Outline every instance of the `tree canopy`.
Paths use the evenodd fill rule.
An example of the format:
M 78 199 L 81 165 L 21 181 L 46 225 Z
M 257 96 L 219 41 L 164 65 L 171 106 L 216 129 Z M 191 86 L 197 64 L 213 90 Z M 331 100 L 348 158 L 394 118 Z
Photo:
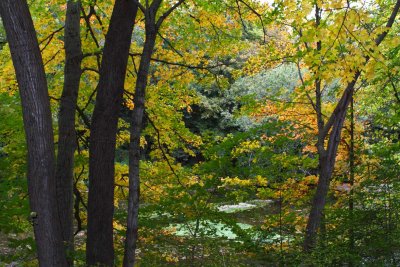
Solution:
M 0 266 L 188 266 L 398 266 L 400 259 L 400 88 L 400 40 L 398 18 L 400 0 L 328 0 L 324 1 L 296 0 L 175 0 L 82 0 L 52 1 L 1 0 L 0 12 Z

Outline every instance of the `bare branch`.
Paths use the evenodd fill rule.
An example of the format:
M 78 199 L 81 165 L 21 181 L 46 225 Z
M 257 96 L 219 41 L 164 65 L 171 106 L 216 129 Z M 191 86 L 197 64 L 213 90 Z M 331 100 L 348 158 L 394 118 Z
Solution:
M 158 29 L 159 29 L 164 20 L 177 8 L 186 0 L 180 0 L 169 9 L 160 17 L 159 18 L 156 23 L 157 30 Z
M 258 12 L 256 10 L 243 0 L 237 0 L 242 3 L 248 8 L 259 18 L 263 31 L 263 41 L 264 45 L 266 43 L 266 39 L 267 35 L 268 35 L 265 27 L 264 22 L 262 18 L 262 15 Z
M 348 104 L 354 91 L 354 87 L 361 73 L 360 71 L 357 71 L 353 79 L 347 86 L 339 102 L 335 108 L 335 109 L 329 118 L 323 129 L 321 133 L 322 138 L 326 137 L 329 131 L 333 125 L 339 114 L 343 112 L 343 110 L 347 109 Z
M 144 14 L 146 11 L 146 7 L 145 7 L 137 0 L 132 0 L 139 8 Z M 146 2 L 147 4 L 147 1 Z
M 160 138 L 160 132 L 158 128 L 156 127 L 154 123 L 150 118 L 147 113 L 145 113 L 148 120 L 156 132 L 157 134 L 157 140 L 158 146 L 161 151 L 163 156 L 167 163 L 170 169 L 173 174 L 177 179 L 178 183 L 183 187 L 185 187 L 181 181 L 178 174 L 176 173 L 169 160 L 162 146 Z
M 157 33 L 160 38 L 176 53 L 181 57 L 183 57 L 183 56 L 180 51 L 179 51 L 173 46 L 169 40 L 164 37 L 158 32 L 159 33 Z
M 303 87 L 305 88 L 305 82 L 302 75 L 300 66 L 298 62 L 296 62 L 297 67 L 298 71 L 298 74 Z M 305 91 L 306 95 L 312 106 L 314 110 L 318 113 L 316 106 L 311 97 L 305 89 Z
M 96 47 L 100 48 L 99 42 L 98 41 L 90 24 L 90 18 L 86 13 L 83 7 L 81 7 L 81 9 L 83 16 L 84 19 L 87 27 L 87 32 L 89 32 L 92 38 L 96 45 Z M 86 36 L 87 38 L 87 33 Z
M 378 36 L 376 40 L 375 39 L 375 44 L 378 45 L 382 42 L 387 35 L 390 29 L 393 25 L 396 17 L 399 11 L 400 7 L 400 0 L 398 0 L 396 3 L 395 7 L 394 7 L 390 17 L 389 17 L 388 21 L 386 25 L 386 30 Z
M 397 88 L 394 83 L 394 82 L 392 78 L 390 78 L 390 82 L 392 86 L 394 93 L 394 95 L 398 103 L 400 104 L 400 98 Z
M 101 50 L 97 51 L 88 53 L 84 53 L 82 56 L 82 58 L 84 58 L 92 56 L 97 56 L 102 54 L 104 52 Z
M 185 63 L 175 62 L 171 62 L 163 59 L 157 58 L 151 58 L 151 60 L 157 62 L 169 65 L 184 67 L 190 69 L 197 69 L 208 70 L 220 67 L 230 65 L 226 63 L 220 63 L 213 65 L 208 66 L 198 65 L 190 65 Z M 137 56 L 141 56 L 141 53 L 130 53 L 131 58 L 132 57 Z
M 82 72 L 89 71 L 95 72 L 95 73 L 99 74 L 99 71 L 96 69 L 88 67 L 84 67 L 86 68 L 82 68 Z
M 62 27 L 56 30 L 49 35 L 45 38 L 39 42 L 39 46 L 40 45 L 46 41 L 47 39 L 47 41 L 43 48 L 40 49 L 41 52 L 43 52 L 47 47 L 50 43 L 54 37 L 55 35 L 56 34 L 60 32 L 64 29 L 64 26 L 62 26 Z

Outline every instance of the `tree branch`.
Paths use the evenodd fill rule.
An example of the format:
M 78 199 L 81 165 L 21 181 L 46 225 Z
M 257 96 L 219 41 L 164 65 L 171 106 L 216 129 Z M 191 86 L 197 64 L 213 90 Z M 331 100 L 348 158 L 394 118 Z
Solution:
M 137 0 L 132 0 L 139 8 L 144 14 L 146 11 L 146 7 L 145 7 Z M 147 4 L 147 1 L 146 2 Z
M 156 23 L 156 28 L 159 29 L 164 20 L 177 8 L 186 0 L 180 0 L 169 9 L 160 17 L 159 18 Z M 153 1 L 153 3 L 155 2 L 157 1 Z
M 398 0 L 396 3 L 395 7 L 394 7 L 390 17 L 389 18 L 387 23 L 386 26 L 387 29 L 382 33 L 379 35 L 375 41 L 375 44 L 378 46 L 384 39 L 387 35 L 390 29 L 393 25 L 396 17 L 399 11 L 400 7 L 400 0 Z

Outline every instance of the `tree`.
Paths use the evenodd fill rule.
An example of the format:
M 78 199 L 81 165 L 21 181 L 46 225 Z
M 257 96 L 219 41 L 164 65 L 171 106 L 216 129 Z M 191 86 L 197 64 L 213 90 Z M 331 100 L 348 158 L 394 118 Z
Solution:
M 400 213 L 398 197 L 399 134 L 398 89 L 400 39 L 396 22 L 389 30 L 386 26 L 396 0 L 367 2 L 339 0 L 325 1 L 278 1 L 274 3 L 256 0 L 190 1 L 134 0 L 68 1 L 62 6 L 55 0 L 36 0 L 29 5 L 39 44 L 45 74 L 40 69 L 41 95 L 29 98 L 17 90 L 34 91 L 19 67 L 17 82 L 9 50 L 12 38 L 0 43 L 0 207 L 0 250 L 8 246 L 0 261 L 27 265 L 37 263 L 35 241 L 31 224 L 42 231 L 34 210 L 29 221 L 25 152 L 26 148 L 21 113 L 23 108 L 29 147 L 29 180 L 32 174 L 32 164 L 48 164 L 35 170 L 50 173 L 45 178 L 37 176 L 39 194 L 30 194 L 48 206 L 34 206 L 53 211 L 47 218 L 54 219 L 47 240 L 56 238 L 61 263 L 52 262 L 46 265 L 131 266 L 135 264 L 157 266 L 173 264 L 184 265 L 249 266 L 271 264 L 290 265 L 397 264 L 400 225 L 395 221 Z M 59 114 L 41 116 L 47 131 L 53 126 L 57 158 L 51 148 L 32 156 L 32 140 L 42 140 L 51 146 L 53 132 L 46 135 L 38 130 L 28 136 L 34 125 L 26 122 L 30 117 L 26 107 Z M 43 251 L 50 245 L 37 237 L 40 264 L 44 266 Z M 74 214 L 76 225 L 72 223 L 72 189 L 75 195 Z M 313 216 L 308 215 L 316 188 L 319 196 L 314 198 Z M 31 59 L 24 72 L 38 69 Z M 308 218 L 316 228 L 314 233 L 306 228 Z M 12 57 L 22 48 L 11 45 Z M 25 33 L 18 35 L 18 43 L 25 39 Z M 32 105 L 20 105 L 20 97 L 23 103 L 35 101 Z M 87 250 L 81 245 L 87 236 Z M 349 99 L 355 97 L 354 107 Z
M 74 153 L 76 149 L 75 118 L 75 114 L 81 74 L 81 68 L 82 54 L 80 34 L 80 13 L 81 5 L 80 1 L 68 0 L 67 7 L 64 34 L 65 51 L 64 86 L 60 101 L 60 105 L 58 125 L 58 150 L 56 171 L 57 193 L 57 201 L 63 239 L 66 244 L 67 249 L 67 253 L 72 253 L 74 249 L 73 224 L 73 191 Z M 69 256 L 69 264 L 73 266 L 73 259 Z
M 113 224 L 114 202 L 114 166 L 117 124 L 123 95 L 126 70 L 133 28 L 138 7 L 134 1 L 126 0 L 116 0 L 106 37 L 100 71 L 100 78 L 97 90 L 96 102 L 91 123 L 89 155 L 89 187 L 88 210 L 88 224 L 86 252 L 87 265 L 94 265 L 99 264 L 109 266 L 114 266 Z
M 306 229 L 306 236 L 304 242 L 304 250 L 308 251 L 315 246 L 317 232 L 321 223 L 323 209 L 325 205 L 330 182 L 335 164 L 336 156 L 341 137 L 341 133 L 344 121 L 346 117 L 347 109 L 351 101 L 357 81 L 361 74 L 361 70 L 357 69 L 352 79 L 348 82 L 346 87 L 332 114 L 324 124 L 323 114 L 321 110 L 321 81 L 318 77 L 315 82 L 315 110 L 317 115 L 318 127 L 318 137 L 317 146 L 319 157 L 319 179 L 316 192 L 313 201 Z M 385 30 L 374 40 L 374 45 L 379 46 L 387 35 L 394 22 L 400 7 L 400 1 L 397 1 L 387 22 Z M 316 15 L 316 25 L 319 26 L 320 18 L 320 9 L 317 4 L 315 9 Z M 370 57 L 368 54 L 365 59 L 366 64 L 369 61 Z M 317 50 L 321 48 L 320 40 L 317 44 Z M 325 149 L 326 140 L 327 144 Z
M 134 105 L 131 124 L 131 134 L 129 152 L 129 186 L 128 209 L 127 232 L 125 244 L 124 263 L 124 267 L 133 266 L 135 262 L 135 254 L 138 235 L 138 225 L 139 205 L 140 185 L 139 171 L 140 155 L 140 138 L 142 130 L 143 119 L 145 107 L 145 95 L 151 58 L 154 50 L 157 34 L 164 20 L 178 7 L 185 1 L 180 0 L 169 9 L 161 16 L 157 20 L 156 16 L 162 2 L 162 0 L 153 0 L 150 6 L 146 7 L 139 5 L 145 17 L 145 40 L 138 72 L 135 90 Z
M 62 239 L 60 224 L 58 217 L 56 191 L 54 145 L 50 105 L 47 90 L 47 83 L 35 30 L 26 0 L 11 1 L 7 0 L 0 3 L 0 12 L 5 27 L 20 90 L 28 152 L 28 186 L 31 211 L 31 217 L 37 245 L 37 252 L 40 266 L 67 266 Z

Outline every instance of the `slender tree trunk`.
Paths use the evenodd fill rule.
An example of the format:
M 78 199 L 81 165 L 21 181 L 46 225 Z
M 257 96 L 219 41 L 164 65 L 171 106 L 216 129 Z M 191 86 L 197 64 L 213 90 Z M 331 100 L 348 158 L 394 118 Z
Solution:
M 320 175 L 316 193 L 314 197 L 307 225 L 305 239 L 303 245 L 304 251 L 309 251 L 315 246 L 317 233 L 321 223 L 323 209 L 325 205 L 330 182 L 335 164 L 337 150 L 340 142 L 343 124 L 345 120 L 347 109 L 354 93 L 354 87 L 361 73 L 359 70 L 355 74 L 353 79 L 347 86 L 333 113 L 325 124 L 322 122 L 320 126 L 320 118 L 318 121 L 318 142 L 317 146 L 319 157 L 319 167 Z M 375 44 L 379 46 L 388 34 L 390 28 L 392 27 L 400 8 L 400 0 L 397 0 L 390 16 L 386 24 L 386 30 L 379 35 L 375 40 Z M 328 135 L 329 132 L 328 144 L 326 150 L 324 147 L 325 140 Z M 366 56 L 365 64 L 369 61 L 370 57 Z M 320 109 L 317 112 L 317 116 L 321 116 Z M 317 98 L 317 105 L 321 105 Z
M 138 231 L 140 188 L 139 163 L 140 165 L 140 138 L 142 130 L 142 126 L 145 107 L 145 95 L 151 59 L 154 50 L 157 34 L 160 27 L 164 20 L 178 7 L 186 0 L 180 0 L 176 3 L 157 19 L 156 18 L 157 12 L 163 0 L 153 0 L 150 6 L 147 7 L 141 6 L 145 16 L 145 25 L 146 37 L 138 73 L 135 89 L 134 108 L 131 123 L 131 131 L 129 153 L 129 185 L 128 208 L 127 230 L 126 235 L 124 256 L 123 265 L 125 267 L 134 266 L 135 262 L 135 253 L 137 245 Z
M 116 0 L 106 38 L 100 72 L 100 78 L 97 90 L 96 104 L 92 118 L 89 153 L 89 187 L 88 210 L 88 223 L 86 253 L 87 265 L 97 265 L 114 266 L 113 229 L 114 195 L 114 165 L 117 125 L 123 93 L 126 70 L 134 23 L 137 11 L 137 5 L 131 0 Z
M 352 81 L 348 83 L 341 98 L 338 103 L 333 113 L 325 125 L 323 122 L 321 109 L 317 110 L 318 126 L 318 142 L 317 146 L 319 157 L 319 180 L 313 201 L 307 225 L 305 239 L 303 245 L 304 251 L 309 251 L 314 247 L 316 242 L 317 232 L 320 226 L 322 217 L 322 213 L 325 205 L 331 179 L 335 164 L 337 152 L 341 137 L 341 133 L 349 104 L 353 96 L 355 84 L 360 76 L 361 72 L 357 70 Z M 398 0 L 395 6 L 386 26 L 387 28 L 391 28 L 393 24 L 400 7 L 400 0 Z M 378 45 L 381 43 L 388 33 L 388 29 L 380 35 L 374 42 Z M 317 96 L 317 106 L 321 107 L 321 100 L 319 88 L 316 88 Z M 324 147 L 325 140 L 330 129 L 327 148 Z M 370 59 L 367 55 L 366 60 L 366 64 Z
M 0 5 L 0 13 L 5 27 L 19 86 L 22 104 L 23 118 L 28 150 L 28 187 L 32 221 L 37 247 L 37 253 L 40 266 L 50 267 L 55 266 L 67 266 L 58 216 L 56 197 L 55 164 L 54 145 L 51 113 L 45 73 L 34 27 L 26 0 L 1 0 Z
M 137 78 L 135 90 L 134 107 L 131 123 L 131 131 L 129 153 L 129 186 L 128 209 L 127 230 L 126 235 L 123 267 L 133 266 L 135 263 L 135 253 L 137 245 L 138 233 L 138 224 L 140 189 L 140 178 L 139 174 L 140 154 L 140 138 L 142 130 L 142 126 L 145 107 L 145 95 L 151 59 L 154 49 L 157 33 L 163 22 L 174 10 L 182 4 L 185 0 L 180 0 L 176 3 L 157 19 L 156 18 L 157 12 L 163 0 L 153 0 L 149 6 L 140 6 L 145 16 L 145 26 L 146 36 Z
M 350 186 L 349 205 L 349 223 L 350 221 L 349 230 L 349 249 L 350 253 L 354 253 L 355 244 L 354 231 L 353 223 L 354 213 L 354 192 L 353 190 L 355 174 L 355 152 L 354 147 L 355 143 L 354 134 L 355 125 L 354 116 L 354 98 L 352 98 L 350 105 L 350 140 L 349 163 L 349 182 Z M 349 266 L 354 266 L 354 262 L 352 258 L 349 262 Z
M 157 31 L 155 23 L 156 8 L 153 12 L 151 8 L 146 14 L 146 38 L 141 58 L 135 90 L 134 107 L 131 124 L 131 133 L 129 153 L 129 187 L 128 210 L 127 230 L 125 244 L 125 249 L 123 265 L 125 267 L 133 266 L 135 262 L 135 253 L 138 236 L 138 221 L 139 207 L 140 185 L 139 169 L 140 157 L 140 138 L 142 130 L 142 126 L 145 107 L 145 92 L 147 85 L 147 81 L 151 58 L 154 48 L 156 39 Z
M 306 230 L 306 235 L 304 243 L 304 250 L 307 251 L 311 250 L 315 246 L 317 233 L 320 226 L 324 207 L 326 203 L 330 182 L 335 164 L 336 156 L 341 137 L 341 133 L 346 114 L 348 103 L 348 101 L 343 110 L 339 113 L 333 126 L 329 137 L 327 150 L 321 151 L 319 153 L 319 165 L 320 175 L 316 193 L 314 197 L 310 214 Z M 355 81 L 352 85 L 351 94 L 349 95 L 350 99 L 354 89 Z
M 75 122 L 75 113 L 81 73 L 81 65 L 82 55 L 80 35 L 80 1 L 68 0 L 67 5 L 64 39 L 65 49 L 64 86 L 61 98 L 58 124 L 59 130 L 58 149 L 58 153 L 56 170 L 57 198 L 59 217 L 61 224 L 61 231 L 67 250 L 67 258 L 70 265 L 73 265 L 72 253 L 74 249 L 73 226 L 73 181 L 74 159 L 74 154 L 76 147 Z
M 326 153 L 320 154 L 319 163 L 319 180 L 312 204 L 312 208 L 310 213 L 306 230 L 306 235 L 304 243 L 304 250 L 308 251 L 314 247 L 316 240 L 316 234 L 321 223 L 323 215 L 323 210 L 326 203 L 326 198 L 329 188 L 329 183 L 332 172 L 332 168 L 328 163 L 328 158 Z

